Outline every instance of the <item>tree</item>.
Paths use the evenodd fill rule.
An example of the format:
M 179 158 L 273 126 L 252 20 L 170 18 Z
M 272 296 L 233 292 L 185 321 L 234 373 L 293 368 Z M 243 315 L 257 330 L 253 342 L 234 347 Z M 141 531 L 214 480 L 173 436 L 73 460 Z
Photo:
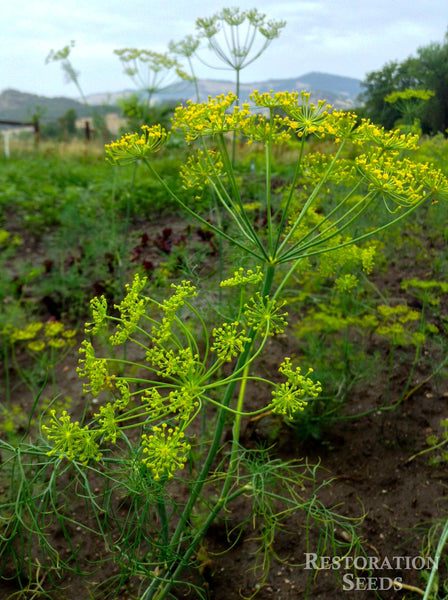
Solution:
M 388 128 L 392 128 L 401 115 L 397 106 L 386 101 L 386 97 L 395 92 L 404 92 L 408 90 L 429 90 L 435 93 L 422 107 L 420 117 L 423 131 L 429 133 L 446 132 L 448 125 L 448 31 L 442 43 L 432 43 L 427 46 L 419 48 L 415 57 L 411 56 L 401 63 L 396 61 L 388 62 L 381 70 L 368 73 L 362 85 L 366 90 L 361 94 L 361 99 L 365 104 L 365 115 Z
M 431 132 L 445 132 L 448 128 L 448 30 L 443 43 L 432 43 L 428 46 L 419 48 L 417 53 L 418 55 L 417 59 L 411 63 L 410 67 L 415 69 L 414 75 L 419 82 L 421 87 L 424 87 L 433 91 L 435 95 L 426 103 L 425 120 Z

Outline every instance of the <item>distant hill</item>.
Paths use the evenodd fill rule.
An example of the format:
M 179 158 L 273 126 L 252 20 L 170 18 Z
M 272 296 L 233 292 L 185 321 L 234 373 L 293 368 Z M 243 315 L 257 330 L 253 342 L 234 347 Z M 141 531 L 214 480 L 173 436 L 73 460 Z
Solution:
M 304 75 L 289 79 L 269 79 L 265 81 L 256 81 L 240 84 L 240 102 L 249 102 L 249 96 L 255 89 L 261 93 L 270 91 L 277 92 L 299 92 L 303 90 L 310 92 L 312 101 L 324 100 L 338 108 L 352 108 L 358 105 L 357 97 L 361 92 L 361 80 L 324 73 L 308 73 Z M 198 84 L 200 100 L 204 102 L 210 96 L 216 96 L 220 94 L 226 94 L 231 90 L 235 90 L 235 82 L 230 80 L 222 81 L 211 79 L 199 79 Z M 156 99 L 160 101 L 167 100 L 181 101 L 195 99 L 195 91 L 192 83 L 181 82 L 168 90 L 163 94 L 157 94 Z
M 312 100 L 322 99 L 338 108 L 351 108 L 358 105 L 357 98 L 361 91 L 361 80 L 323 73 L 312 72 L 295 78 L 285 79 L 276 79 L 241 84 L 240 102 L 248 102 L 250 93 L 256 89 L 260 92 L 298 91 L 305 90 L 310 92 Z M 30 121 L 32 115 L 38 111 L 43 111 L 42 124 L 55 121 L 71 109 L 75 110 L 78 118 L 89 117 L 90 111 L 83 103 L 71 98 L 63 97 L 49 97 L 32 94 L 6 88 L 0 94 L 0 120 Z M 116 100 L 131 93 L 133 90 L 123 90 L 118 92 L 94 94 L 87 97 L 89 103 L 99 114 L 120 113 Z M 200 79 L 198 83 L 201 101 L 205 101 L 210 96 L 215 96 L 233 91 L 235 87 L 234 81 L 224 80 Z M 196 98 L 193 83 L 183 82 L 172 86 L 163 94 L 156 94 L 154 100 L 180 102 Z
M 0 94 L 0 120 L 6 120 L 27 122 L 31 120 L 32 115 L 38 113 L 44 113 L 40 120 L 43 124 L 54 121 L 63 116 L 68 110 L 73 109 L 79 118 L 90 116 L 92 107 L 101 114 L 106 114 L 112 112 L 121 112 L 116 105 L 108 106 L 101 105 L 97 107 L 92 105 L 90 109 L 77 100 L 65 97 L 49 97 L 26 93 L 11 89 L 5 89 Z
M 261 93 L 272 91 L 276 92 L 283 91 L 310 91 L 312 100 L 322 99 L 338 108 L 352 108 L 360 103 L 356 100 L 361 91 L 361 81 L 357 79 L 323 73 L 313 72 L 295 78 L 285 79 L 271 79 L 266 81 L 245 83 L 241 84 L 240 98 L 241 102 L 248 102 L 250 93 L 256 89 Z M 199 79 L 198 84 L 200 101 L 206 101 L 209 97 L 227 93 L 235 88 L 235 82 L 230 80 Z M 157 94 L 153 97 L 158 101 L 171 101 L 180 102 L 190 99 L 195 101 L 195 91 L 193 83 L 181 82 L 170 87 L 162 94 Z M 88 97 L 88 101 L 97 104 L 104 102 L 111 102 L 132 92 L 128 89 L 120 92 L 105 94 L 95 94 Z

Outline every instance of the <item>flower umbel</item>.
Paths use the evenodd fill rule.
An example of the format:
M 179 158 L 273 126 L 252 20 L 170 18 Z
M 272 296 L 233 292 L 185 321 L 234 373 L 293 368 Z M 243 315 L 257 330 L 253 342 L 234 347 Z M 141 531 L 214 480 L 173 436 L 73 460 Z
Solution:
M 98 460 L 102 457 L 98 447 L 94 439 L 94 434 L 86 428 L 81 428 L 78 421 L 72 422 L 66 410 L 57 418 L 55 409 L 50 411 L 51 418 L 49 423 L 42 426 L 43 431 L 46 435 L 48 440 L 53 441 L 54 447 L 48 453 L 49 456 L 59 454 L 59 459 L 64 457 L 70 460 L 78 459 L 85 464 L 90 460 Z
M 165 422 L 160 426 L 156 426 L 152 428 L 152 435 L 142 434 L 142 440 L 143 452 L 146 456 L 141 460 L 151 471 L 156 481 L 166 477 L 168 479 L 173 478 L 175 472 L 179 469 L 183 469 L 188 458 L 188 453 L 191 448 L 190 444 L 184 440 L 185 434 L 177 427 L 169 427 Z
M 112 163 L 123 165 L 132 163 L 160 150 L 168 139 L 169 133 L 159 124 L 150 127 L 145 125 L 141 128 L 143 132 L 140 136 L 138 133 L 127 134 L 121 137 L 120 139 L 105 146 L 106 155 Z
M 286 376 L 287 381 L 276 386 L 272 393 L 273 413 L 286 416 L 289 420 L 293 420 L 296 413 L 303 410 L 307 404 L 307 398 L 315 398 L 321 393 L 322 389 L 320 382 L 313 382 L 309 375 L 313 370 L 309 369 L 306 375 L 302 375 L 300 367 L 293 369 L 291 363 L 290 358 L 285 358 L 279 369 L 282 374 Z
M 255 271 L 249 269 L 245 272 L 242 267 L 235 271 L 233 277 L 226 280 L 221 281 L 220 284 L 221 287 L 226 287 L 243 286 L 247 284 L 256 284 L 260 282 L 263 278 L 263 273 L 261 267 L 257 266 Z
M 246 344 L 252 340 L 246 336 L 244 331 L 238 331 L 239 323 L 237 322 L 232 323 L 225 323 L 220 327 L 213 330 L 214 343 L 211 348 L 212 351 L 215 351 L 219 359 L 223 361 L 228 362 L 243 352 Z
M 244 313 L 247 319 L 248 325 L 252 326 L 255 331 L 265 331 L 270 335 L 282 333 L 287 323 L 285 319 L 288 315 L 288 313 L 280 311 L 286 302 L 278 302 L 268 297 L 262 298 L 261 294 L 257 292 L 249 301 L 245 306 Z
M 146 284 L 147 278 L 145 277 L 141 278 L 137 273 L 131 285 L 127 284 L 126 289 L 127 293 L 121 304 L 114 307 L 120 310 L 121 318 L 121 323 L 118 325 L 116 333 L 109 338 L 112 345 L 117 345 L 125 342 L 136 328 L 141 317 L 145 314 L 145 310 L 149 300 L 149 298 L 142 296 L 141 293 Z

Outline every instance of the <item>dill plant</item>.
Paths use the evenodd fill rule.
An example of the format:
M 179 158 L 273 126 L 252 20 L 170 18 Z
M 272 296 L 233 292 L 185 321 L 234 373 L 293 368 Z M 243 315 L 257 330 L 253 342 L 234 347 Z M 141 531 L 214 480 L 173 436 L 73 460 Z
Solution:
M 315 470 L 297 462 L 283 463 L 265 454 L 262 461 L 241 446 L 242 420 L 272 412 L 287 420 L 298 419 L 305 406 L 313 402 L 323 390 L 311 371 L 285 356 L 275 376 L 261 377 L 256 362 L 267 350 L 268 339 L 283 332 L 289 323 L 286 308 L 287 286 L 297 269 L 309 268 L 315 256 L 332 257 L 358 245 L 413 213 L 424 201 L 448 197 L 448 181 L 430 165 L 416 163 L 401 154 L 416 147 L 416 137 L 396 131 L 389 132 L 350 113 L 333 110 L 323 102 L 313 105 L 307 93 L 254 94 L 250 97 L 255 107 L 235 105 L 234 93 L 199 104 L 189 103 L 176 109 L 173 128 L 191 147 L 191 155 L 180 172 L 185 186 L 198 198 L 210 187 L 220 204 L 222 225 L 210 221 L 175 194 L 158 173 L 151 155 L 160 150 L 171 134 L 158 125 L 124 137 L 106 147 L 108 158 L 117 165 L 141 161 L 179 206 L 239 252 L 245 268 L 233 269 L 219 285 L 223 293 L 237 298 L 237 303 L 219 306 L 214 324 L 210 324 L 197 302 L 203 292 L 186 280 L 172 286 L 169 296 L 159 302 L 148 293 L 146 279 L 136 275 L 121 303 L 111 309 L 104 297 L 91 300 L 92 320 L 87 326 L 88 339 L 82 344 L 79 374 L 86 379 L 85 392 L 99 399 L 98 410 L 87 426 L 71 420 L 68 413 L 53 413 L 42 429 L 52 446 L 49 455 L 100 471 L 115 482 L 114 467 L 127 471 L 129 491 L 135 486 L 152 502 L 159 524 L 141 541 L 145 545 L 144 558 L 135 550 L 132 572 L 144 577 L 140 600 L 167 598 L 182 579 L 182 570 L 191 565 L 210 524 L 241 495 L 250 501 L 263 522 L 260 551 L 262 568 L 268 569 L 274 535 L 286 514 L 303 509 L 308 529 L 314 521 L 322 532 L 320 552 L 325 553 L 325 544 L 338 544 L 334 532 L 335 524 L 352 532 L 344 552 L 351 552 L 358 542 L 350 520 L 306 497 L 305 484 L 315 485 Z M 262 209 L 267 226 L 257 229 L 250 206 L 246 205 L 232 162 L 227 141 L 228 134 L 243 136 L 249 143 L 263 148 L 265 156 L 265 182 Z M 294 174 L 280 197 L 272 190 L 273 150 L 277 145 L 296 149 Z M 307 138 L 328 139 L 335 151 L 325 156 L 306 156 Z M 126 344 L 128 359 L 121 359 L 115 351 L 109 357 L 98 356 L 96 337 L 114 347 Z M 255 385 L 261 405 L 252 411 L 247 408 L 247 391 Z M 213 427 L 198 431 L 200 415 L 210 416 L 215 410 Z M 332 181 L 343 193 L 330 199 L 324 189 Z M 186 486 L 188 497 L 184 504 L 179 502 L 175 486 Z M 231 440 L 222 441 L 226 424 L 231 424 Z M 346 280 L 341 285 L 350 291 L 353 282 Z M 350 149 L 355 159 L 346 158 L 344 148 Z M 128 537 L 120 545 L 131 544 Z

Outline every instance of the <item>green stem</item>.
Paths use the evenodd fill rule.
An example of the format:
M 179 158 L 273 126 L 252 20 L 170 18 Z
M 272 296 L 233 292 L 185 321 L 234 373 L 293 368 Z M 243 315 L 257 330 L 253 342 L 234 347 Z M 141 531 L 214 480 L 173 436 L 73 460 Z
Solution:
M 240 88 L 240 70 L 241 69 L 237 68 L 235 69 L 236 73 L 236 100 L 237 104 L 239 102 Z M 232 143 L 232 166 L 236 165 L 235 164 L 236 154 L 236 131 L 233 132 Z
M 189 542 L 188 549 L 183 555 L 171 577 L 157 596 L 157 600 L 163 600 L 167 595 L 172 585 L 194 552 L 197 546 L 203 538 L 206 532 L 211 524 L 222 509 L 229 501 L 229 494 L 234 474 L 237 468 L 242 412 L 245 394 L 249 365 L 246 365 L 238 396 L 236 415 L 232 431 L 232 444 L 229 465 L 224 482 L 220 497 L 203 525 L 196 533 L 192 541 Z M 141 600 L 146 600 L 151 597 L 145 594 Z
M 295 170 L 292 182 L 291 182 L 289 194 L 282 213 L 280 224 L 278 230 L 277 238 L 274 249 L 276 255 L 284 229 L 284 227 L 287 217 L 289 211 L 289 207 L 293 197 L 298 177 L 300 172 L 304 148 L 305 146 L 305 137 L 302 137 L 300 147 L 299 156 L 296 162 Z
M 342 142 L 332 161 L 328 167 L 324 175 L 314 189 L 305 203 L 299 215 L 294 224 L 278 249 L 278 254 L 280 254 L 291 238 L 299 225 L 305 216 L 309 208 L 317 196 L 327 179 L 334 167 L 344 146 L 344 142 Z
M 272 229 L 271 200 L 272 193 L 271 190 L 271 178 L 272 156 L 272 138 L 273 116 L 273 110 L 271 107 L 270 112 L 269 135 L 265 145 L 266 175 L 266 214 L 268 230 L 268 250 L 270 259 L 272 259 L 273 248 Z
M 161 525 L 160 531 L 161 531 L 162 544 L 164 548 L 168 548 L 169 544 L 169 523 L 166 506 L 166 503 L 163 497 L 158 499 L 156 503 L 157 510 L 159 517 Z
M 197 213 L 188 207 L 170 188 L 147 159 L 142 159 L 145 164 L 167 192 L 189 215 L 203 224 L 204 226 L 213 231 L 218 235 L 228 240 L 231 244 L 235 245 L 245 252 L 255 257 L 259 260 L 263 260 L 263 256 L 256 253 L 256 252 L 240 243 L 235 239 L 228 235 L 223 231 L 206 220 Z
M 6 408 L 9 412 L 10 406 L 10 396 L 11 392 L 10 385 L 9 360 L 9 356 L 8 352 L 9 348 L 9 341 L 6 334 L 3 332 L 3 344 L 4 366 L 5 377 L 6 397 Z
M 438 564 L 441 557 L 442 551 L 445 545 L 448 538 L 448 520 L 446 520 L 444 526 L 436 551 L 435 556 L 435 560 L 431 570 L 430 576 L 427 583 L 423 600 L 429 600 L 434 597 L 433 583 L 435 578 L 438 571 Z

